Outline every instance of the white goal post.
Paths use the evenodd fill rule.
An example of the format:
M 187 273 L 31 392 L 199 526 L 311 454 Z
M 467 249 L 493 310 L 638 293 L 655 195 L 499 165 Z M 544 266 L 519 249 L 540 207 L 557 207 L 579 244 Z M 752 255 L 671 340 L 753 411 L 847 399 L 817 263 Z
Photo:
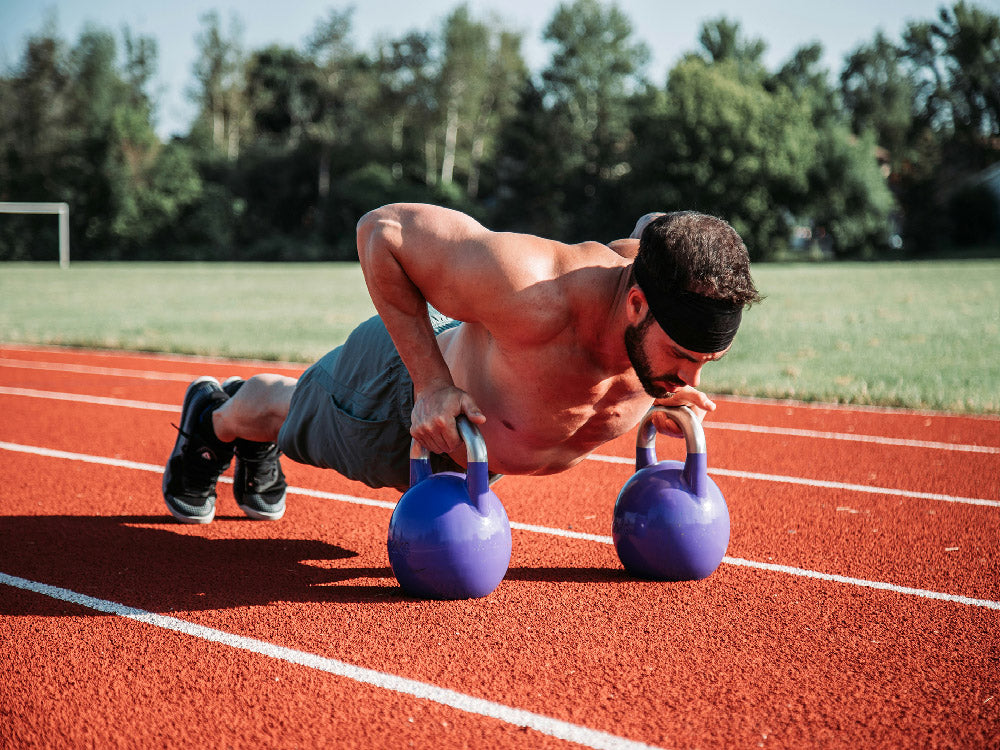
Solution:
M 61 268 L 68 268 L 70 260 L 69 233 L 69 207 L 67 203 L 63 202 L 0 202 L 0 214 L 56 214 L 59 218 L 59 263 Z

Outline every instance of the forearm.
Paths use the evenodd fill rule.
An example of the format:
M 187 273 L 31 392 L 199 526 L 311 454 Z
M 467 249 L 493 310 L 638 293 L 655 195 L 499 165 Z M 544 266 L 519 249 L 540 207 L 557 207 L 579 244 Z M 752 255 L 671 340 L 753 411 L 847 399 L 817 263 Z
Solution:
M 390 207 L 366 215 L 358 225 L 358 250 L 362 268 L 371 298 L 413 380 L 415 393 L 419 395 L 425 390 L 453 384 L 451 374 L 438 346 L 427 312 L 427 299 L 410 277 L 400 258 L 403 232 L 399 218 Z

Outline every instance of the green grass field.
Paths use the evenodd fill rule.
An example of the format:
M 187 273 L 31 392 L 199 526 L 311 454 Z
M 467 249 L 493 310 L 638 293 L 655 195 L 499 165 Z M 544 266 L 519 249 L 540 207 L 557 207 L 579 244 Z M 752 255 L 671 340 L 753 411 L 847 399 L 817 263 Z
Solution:
M 734 348 L 726 358 L 705 368 L 701 387 L 710 394 L 735 394 L 833 402 L 902 406 L 977 413 L 1000 413 L 1000 260 L 905 263 L 758 265 L 753 272 L 766 301 L 747 312 Z M 299 361 L 310 361 L 344 340 L 354 325 L 374 313 L 357 264 L 236 264 L 78 263 L 63 272 L 56 264 L 10 264 L 0 265 L 0 341 L 74 345 Z

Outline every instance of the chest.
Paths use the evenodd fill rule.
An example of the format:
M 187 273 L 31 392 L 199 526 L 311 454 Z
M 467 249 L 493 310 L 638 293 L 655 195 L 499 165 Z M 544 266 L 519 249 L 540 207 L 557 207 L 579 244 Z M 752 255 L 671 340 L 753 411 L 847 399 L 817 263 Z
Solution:
M 593 358 L 569 336 L 537 346 L 501 347 L 491 336 L 477 335 L 473 326 L 461 326 L 442 348 L 456 385 L 469 393 L 488 418 L 481 430 L 489 448 L 491 470 L 501 473 L 522 474 L 553 473 L 570 467 L 601 445 L 632 430 L 652 403 L 631 369 L 624 373 L 606 373 L 596 366 Z
M 508 435 L 527 447 L 541 451 L 561 449 L 569 454 L 584 455 L 597 447 L 626 433 L 636 425 L 652 402 L 642 389 L 632 372 L 610 376 L 597 370 L 586 357 L 577 356 L 571 349 L 558 352 L 550 350 L 536 356 L 524 351 L 515 357 L 497 356 L 484 358 L 480 371 L 467 373 L 469 390 L 486 413 L 503 426 Z

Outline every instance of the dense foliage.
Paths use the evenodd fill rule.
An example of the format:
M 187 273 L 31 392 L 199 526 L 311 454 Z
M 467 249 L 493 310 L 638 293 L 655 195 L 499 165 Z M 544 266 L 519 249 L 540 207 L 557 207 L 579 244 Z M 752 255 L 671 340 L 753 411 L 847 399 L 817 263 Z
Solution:
M 162 143 L 154 131 L 155 99 L 150 91 L 158 57 L 154 40 L 91 27 L 71 46 L 49 26 L 28 39 L 18 64 L 0 75 L 0 200 L 69 202 L 74 259 L 322 260 L 354 258 L 354 224 L 367 209 L 396 200 L 436 202 L 469 211 L 493 228 L 533 232 L 569 241 L 616 238 L 628 232 L 635 218 L 648 211 L 693 208 L 724 216 L 743 234 L 755 259 L 786 257 L 795 250 L 820 257 L 873 257 L 900 244 L 910 255 L 950 244 L 1000 242 L 997 199 L 977 176 L 1000 159 L 1000 18 L 966 1 L 941 9 L 936 20 L 910 23 L 896 42 L 879 33 L 848 56 L 838 79 L 819 66 L 821 46 L 804 45 L 776 71 L 765 68 L 763 41 L 743 37 L 738 23 L 722 18 L 704 24 L 695 49 L 682 56 L 663 83 L 647 80 L 648 49 L 634 37 L 632 21 L 616 6 L 593 0 L 574 0 L 559 6 L 543 33 L 554 52 L 543 71 L 529 72 L 520 51 L 522 36 L 494 18 L 475 18 L 466 6 L 458 6 L 436 30 L 414 31 L 361 51 L 350 42 L 351 12 L 330 12 L 301 46 L 243 50 L 238 22 L 224 29 L 217 14 L 203 16 L 191 93 L 199 111 L 186 136 Z M 0 259 L 51 258 L 55 221 L 0 215 Z

